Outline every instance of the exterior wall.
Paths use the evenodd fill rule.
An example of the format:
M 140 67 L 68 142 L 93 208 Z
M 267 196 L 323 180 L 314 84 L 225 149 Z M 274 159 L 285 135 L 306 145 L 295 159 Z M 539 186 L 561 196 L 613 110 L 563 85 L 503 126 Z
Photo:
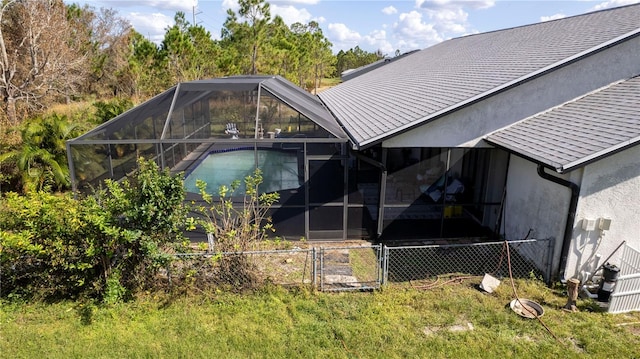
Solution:
M 481 139 L 486 135 L 516 122 L 613 83 L 640 74 L 640 37 L 636 37 L 539 77 L 397 136 L 382 142 L 383 147 L 473 147 L 486 146 Z M 638 218 L 640 198 L 640 145 L 566 175 L 552 174 L 581 185 L 581 194 L 573 232 L 572 242 L 565 271 L 566 278 L 576 275 L 592 253 L 597 252 L 605 259 L 623 239 L 633 247 L 640 248 L 640 226 Z M 502 228 L 506 238 L 512 240 L 524 238 L 531 228 L 530 238 L 555 238 L 552 273 L 558 273 L 561 257 L 561 251 L 571 192 L 568 188 L 544 179 L 537 174 L 537 165 L 516 156 L 511 156 L 507 178 L 507 193 Z M 598 237 L 596 233 L 586 233 L 581 230 L 581 219 L 612 218 L 611 230 L 606 232 L 597 249 Z
M 578 205 L 572 243 L 569 252 L 566 270 L 567 278 L 574 276 L 584 279 L 580 272 L 587 271 L 593 272 L 596 265 L 596 254 L 601 255 L 600 264 L 624 241 L 633 248 L 640 250 L 640 146 L 636 146 L 586 166 L 584 170 L 584 177 L 581 184 L 580 199 Z M 588 231 L 582 229 L 582 221 L 586 219 L 596 219 L 605 218 L 611 219 L 610 230 L 602 232 L 598 230 Z M 609 262 L 619 266 L 620 250 L 612 256 Z
M 556 273 L 559 267 L 563 237 L 571 195 L 570 189 L 542 178 L 537 174 L 537 164 L 512 155 L 510 161 L 507 177 L 507 191 L 502 226 L 506 239 L 511 240 L 524 239 L 530 229 L 529 239 L 535 238 L 542 239 L 553 238 L 555 242 L 552 263 L 552 273 Z M 557 176 L 575 183 L 580 183 L 581 170 L 577 170 L 570 175 Z M 536 261 L 539 266 L 543 268 L 545 258 L 530 258 Z
M 622 79 L 626 79 L 640 73 L 640 37 L 637 37 L 610 48 L 498 94 L 439 119 L 384 141 L 382 147 L 473 147 L 481 144 L 483 136 L 530 116 Z

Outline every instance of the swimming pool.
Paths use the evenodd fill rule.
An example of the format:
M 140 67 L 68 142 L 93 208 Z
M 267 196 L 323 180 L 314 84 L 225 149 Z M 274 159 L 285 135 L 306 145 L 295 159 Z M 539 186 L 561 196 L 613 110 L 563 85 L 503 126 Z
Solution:
M 187 175 L 184 181 L 185 191 L 199 193 L 196 183 L 197 178 L 207 183 L 207 193 L 217 194 L 220 186 L 225 185 L 229 186 L 234 180 L 242 180 L 247 176 L 253 174 L 257 154 L 258 166 L 263 172 L 263 182 L 260 188 L 260 192 L 274 192 L 287 189 L 294 189 L 302 186 L 302 181 L 299 175 L 298 155 L 297 151 L 287 151 L 272 149 L 260 149 L 256 152 L 252 149 L 238 149 L 222 152 L 211 152 L 198 164 L 196 168 Z

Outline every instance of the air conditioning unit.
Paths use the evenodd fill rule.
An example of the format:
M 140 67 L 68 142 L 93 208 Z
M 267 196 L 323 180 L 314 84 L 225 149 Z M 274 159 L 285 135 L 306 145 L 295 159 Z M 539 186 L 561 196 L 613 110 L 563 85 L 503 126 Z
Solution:
M 611 223 L 611 219 L 607 218 L 599 218 L 598 223 L 598 229 L 602 231 L 609 230 L 610 228 Z
M 594 219 L 588 219 L 584 218 L 586 219 L 582 219 L 582 229 L 586 231 L 592 231 L 596 229 L 597 221 Z

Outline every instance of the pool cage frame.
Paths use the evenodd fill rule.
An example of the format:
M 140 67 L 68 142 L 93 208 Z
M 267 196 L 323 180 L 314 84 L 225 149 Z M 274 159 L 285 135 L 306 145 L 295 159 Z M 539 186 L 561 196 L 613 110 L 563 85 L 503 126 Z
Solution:
M 68 163 L 74 192 L 88 192 L 97 187 L 106 179 L 120 180 L 137 169 L 137 157 L 153 159 L 161 169 L 169 168 L 172 173 L 188 173 L 210 153 L 242 148 L 254 150 L 256 168 L 258 164 L 258 149 L 275 149 L 298 153 L 300 168 L 300 179 L 303 184 L 293 200 L 291 195 L 281 192 L 281 202 L 273 207 L 274 211 L 292 211 L 297 213 L 299 223 L 304 211 L 304 230 L 292 231 L 298 237 L 342 239 L 347 238 L 349 139 L 319 99 L 279 76 L 235 76 L 181 83 L 86 133 L 67 142 Z M 328 181 L 341 191 L 330 198 L 319 197 L 310 191 L 310 186 Z M 320 218 L 315 212 L 325 212 L 328 207 L 333 214 L 329 217 L 340 215 L 340 224 L 327 231 L 314 230 L 314 223 L 331 223 L 336 221 Z M 327 163 L 337 164 L 327 170 L 318 169 Z

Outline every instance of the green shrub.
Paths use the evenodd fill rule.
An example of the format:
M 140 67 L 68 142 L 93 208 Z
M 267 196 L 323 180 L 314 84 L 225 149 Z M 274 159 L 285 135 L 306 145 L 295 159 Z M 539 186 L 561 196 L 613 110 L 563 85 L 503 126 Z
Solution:
M 97 125 L 108 121 L 121 114 L 129 109 L 133 107 L 133 103 L 130 99 L 126 98 L 115 98 L 105 101 L 98 101 L 93 104 L 94 109 L 95 107 L 94 121 Z
M 144 286 L 171 257 L 166 252 L 167 246 L 182 245 L 184 240 L 181 227 L 185 223 L 186 213 L 183 205 L 184 193 L 181 176 L 171 176 L 167 171 L 159 171 L 154 162 L 140 159 L 138 170 L 132 177 L 121 182 L 107 182 L 107 189 L 98 191 L 96 195 L 77 200 L 70 194 L 56 195 L 44 192 L 35 192 L 22 196 L 11 192 L 0 200 L 0 273 L 2 279 L 0 286 L 0 297 L 15 296 L 29 298 L 76 298 L 82 296 L 118 301 Z
M 121 276 L 120 272 L 116 270 L 111 272 L 110 276 L 106 280 L 106 282 L 104 294 L 103 301 L 108 304 L 113 304 L 118 303 L 124 300 L 127 293 L 127 289 L 122 285 L 121 280 Z
M 10 192 L 4 199 L 0 211 L 0 269 L 2 276 L 1 295 L 56 297 L 73 297 L 91 289 L 95 275 L 96 235 L 96 228 L 90 212 L 97 208 L 89 208 L 73 199 L 71 195 L 56 195 L 44 192 L 35 192 L 22 196 Z
M 10 184 L 9 190 L 27 192 L 49 190 L 66 190 L 70 184 L 69 170 L 67 162 L 66 141 L 77 136 L 82 132 L 80 126 L 72 121 L 65 115 L 52 114 L 28 119 L 22 124 L 10 130 L 20 133 L 21 142 L 0 149 L 0 166 L 10 166 L 11 170 L 3 174 L 1 180 Z
M 204 228 L 206 232 L 212 234 L 215 239 L 216 251 L 223 252 L 236 252 L 254 249 L 254 244 L 266 238 L 267 234 L 274 231 L 271 219 L 267 214 L 272 205 L 279 200 L 279 193 L 259 193 L 259 187 L 263 181 L 261 169 L 256 169 L 253 174 L 244 178 L 244 195 L 242 199 L 242 205 L 239 207 L 234 204 L 233 198 L 241 187 L 241 183 L 238 179 L 229 186 L 222 185 L 219 189 L 217 198 L 206 192 L 206 182 L 199 180 L 195 181 L 205 204 L 196 208 L 203 218 L 199 223 Z
M 215 243 L 215 247 L 208 250 L 219 253 L 226 252 L 226 255 L 216 257 L 217 273 L 217 280 L 236 289 L 253 288 L 258 284 L 258 279 L 255 274 L 254 266 L 249 257 L 241 252 L 255 250 L 257 243 L 267 238 L 267 234 L 274 231 L 271 218 L 266 215 L 271 206 L 279 200 L 279 193 L 259 193 L 259 187 L 263 181 L 261 169 L 256 169 L 254 173 L 244 178 L 244 184 L 242 202 L 240 206 L 234 204 L 234 196 L 241 186 L 241 182 L 237 179 L 228 187 L 223 185 L 219 189 L 217 198 L 206 192 L 206 182 L 199 180 L 195 181 L 205 204 L 196 207 L 196 211 L 200 214 L 202 219 L 197 222 L 214 239 L 210 246 Z
M 125 238 L 116 236 L 105 247 L 104 277 L 108 278 L 114 269 L 120 271 L 122 285 L 129 290 L 137 290 L 148 284 L 153 279 L 159 268 L 165 267 L 172 258 L 167 252 L 168 247 L 177 247 L 183 249 L 188 243 L 183 235 L 183 231 L 186 221 L 187 211 L 183 203 L 184 197 L 183 179 L 181 175 L 171 176 L 168 170 L 160 171 L 157 165 L 151 160 L 138 159 L 138 169 L 134 175 L 119 182 L 113 181 L 106 181 L 106 190 L 99 191 L 96 197 L 106 212 L 110 222 L 117 224 L 119 230 L 132 235 Z

